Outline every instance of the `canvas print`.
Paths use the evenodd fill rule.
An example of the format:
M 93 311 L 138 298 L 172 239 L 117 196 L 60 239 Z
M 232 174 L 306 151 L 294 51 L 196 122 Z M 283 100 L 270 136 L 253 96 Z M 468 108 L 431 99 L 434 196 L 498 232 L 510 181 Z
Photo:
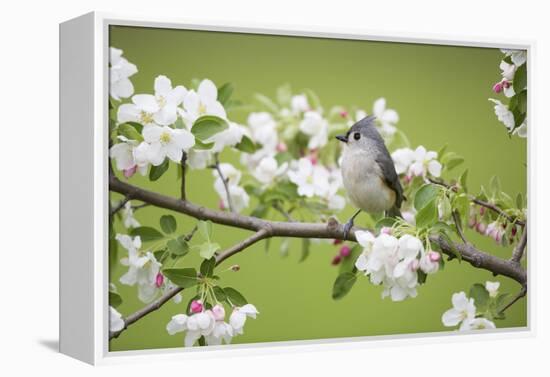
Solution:
M 118 351 L 184 347 L 208 347 L 285 341 L 334 339 L 387 335 L 484 333 L 527 326 L 527 118 L 527 52 L 522 50 L 155 28 L 147 27 L 109 26 L 109 152 L 109 350 Z

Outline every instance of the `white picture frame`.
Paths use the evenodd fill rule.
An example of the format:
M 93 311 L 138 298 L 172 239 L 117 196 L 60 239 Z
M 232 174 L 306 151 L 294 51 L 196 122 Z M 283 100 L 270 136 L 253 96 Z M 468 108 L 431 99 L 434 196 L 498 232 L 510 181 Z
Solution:
M 108 176 L 107 132 L 108 112 L 108 34 L 110 25 L 119 25 L 280 35 L 465 46 L 526 49 L 530 57 L 535 54 L 535 41 L 503 40 L 426 35 L 415 33 L 394 33 L 358 30 L 316 28 L 296 26 L 262 25 L 232 23 L 214 24 L 189 20 L 152 18 L 93 12 L 60 24 L 60 352 L 91 364 L 102 364 L 151 359 L 195 358 L 267 353 L 335 349 L 354 347 L 376 347 L 409 343 L 430 343 L 467 341 L 481 337 L 493 339 L 534 336 L 533 293 L 527 297 L 527 326 L 523 328 L 495 330 L 482 335 L 468 334 L 459 336 L 446 333 L 348 338 L 308 341 L 298 341 L 201 348 L 108 352 L 108 244 L 107 240 Z M 533 135 L 534 127 L 530 125 L 528 141 L 528 164 L 529 170 L 528 191 L 531 203 L 535 202 L 532 177 Z M 534 281 L 533 268 L 536 250 L 528 254 L 528 281 Z M 529 82 L 533 82 L 531 62 L 529 58 Z M 532 99 L 528 98 L 528 110 L 532 109 Z M 533 219 L 533 205 L 528 217 Z

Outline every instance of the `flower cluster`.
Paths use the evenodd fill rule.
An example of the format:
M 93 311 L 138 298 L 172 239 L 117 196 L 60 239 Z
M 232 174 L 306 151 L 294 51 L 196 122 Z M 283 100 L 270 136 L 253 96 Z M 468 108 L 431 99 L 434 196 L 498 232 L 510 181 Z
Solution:
M 123 98 L 127 98 L 133 95 L 134 91 L 133 85 L 129 78 L 133 75 L 138 72 L 137 67 L 133 64 L 129 62 L 126 58 L 122 57 L 123 51 L 119 49 L 111 47 L 110 49 L 109 70 L 110 88 L 109 92 L 111 97 L 117 101 Z
M 355 263 L 355 267 L 369 276 L 372 284 L 385 286 L 381 297 L 391 296 L 392 301 L 401 301 L 409 297 L 416 297 L 417 293 L 416 287 L 419 283 L 418 274 L 419 270 L 426 274 L 433 274 L 439 270 L 440 253 L 430 250 L 426 251 L 421 241 L 416 237 L 406 234 L 398 238 L 386 233 L 382 233 L 376 237 L 368 231 L 359 231 L 355 233 L 358 243 L 363 247 L 363 251 Z
M 468 298 L 464 291 L 452 294 L 452 308 L 443 313 L 441 320 L 444 326 L 449 327 L 459 326 L 458 331 L 467 331 L 485 329 L 492 329 L 496 328 L 495 323 L 476 312 L 477 310 L 474 298 Z M 500 283 L 487 281 L 485 285 L 485 288 L 488 293 L 490 298 L 493 299 L 497 296 Z
M 441 163 L 437 160 L 438 156 L 437 152 L 431 151 L 427 151 L 425 147 L 419 146 L 414 150 L 407 148 L 401 148 L 394 151 L 391 156 L 394 162 L 397 174 L 405 174 L 405 181 L 409 181 L 415 177 L 425 177 L 429 174 L 434 177 L 439 177 L 441 174 L 442 167 Z
M 201 300 L 193 300 L 190 306 L 190 315 L 184 314 L 174 315 L 166 327 L 167 332 L 171 335 L 181 332 L 186 332 L 184 343 L 186 347 L 193 346 L 197 340 L 203 337 L 207 345 L 221 345 L 223 340 L 228 345 L 234 336 L 242 334 L 247 317 L 255 319 L 258 312 L 254 305 L 250 304 L 243 305 L 242 307 L 234 307 L 229 319 L 229 323 L 225 322 L 226 313 L 223 305 L 219 304 L 214 305 L 211 309 L 207 309 Z
M 128 256 L 120 260 L 121 264 L 128 267 L 127 271 L 119 280 L 122 284 L 131 286 L 138 285 L 138 298 L 143 302 L 147 303 L 152 301 L 159 293 L 163 293 L 174 287 L 173 283 L 163 277 L 160 271 L 161 265 L 157 260 L 151 251 L 141 251 L 142 243 L 139 235 L 133 238 L 127 235 L 116 234 L 116 240 L 128 251 Z M 177 303 L 181 301 L 181 295 L 179 294 L 172 299 Z
M 526 99 L 527 95 L 526 80 L 526 71 L 527 53 L 523 50 L 501 50 L 505 56 L 500 65 L 502 79 L 493 85 L 493 91 L 497 94 L 503 93 L 510 100 L 509 104 L 503 104 L 499 99 L 488 98 L 494 105 L 494 110 L 498 120 L 503 124 L 509 132 L 520 137 L 525 138 L 527 134 Z

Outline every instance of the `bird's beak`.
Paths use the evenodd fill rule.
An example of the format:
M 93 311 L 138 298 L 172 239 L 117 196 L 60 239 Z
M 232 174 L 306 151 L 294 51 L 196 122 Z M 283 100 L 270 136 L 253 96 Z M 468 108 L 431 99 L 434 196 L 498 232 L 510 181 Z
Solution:
M 347 143 L 348 141 L 348 139 L 346 135 L 337 135 L 336 138 L 337 139 L 342 142 Z

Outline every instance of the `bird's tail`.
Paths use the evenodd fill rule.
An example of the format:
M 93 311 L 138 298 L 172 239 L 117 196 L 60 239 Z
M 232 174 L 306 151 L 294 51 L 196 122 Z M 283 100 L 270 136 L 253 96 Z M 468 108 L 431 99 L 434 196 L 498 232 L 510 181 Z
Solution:
M 401 218 L 402 218 L 402 215 L 400 209 L 394 205 L 393 207 L 386 211 L 386 217 Z

